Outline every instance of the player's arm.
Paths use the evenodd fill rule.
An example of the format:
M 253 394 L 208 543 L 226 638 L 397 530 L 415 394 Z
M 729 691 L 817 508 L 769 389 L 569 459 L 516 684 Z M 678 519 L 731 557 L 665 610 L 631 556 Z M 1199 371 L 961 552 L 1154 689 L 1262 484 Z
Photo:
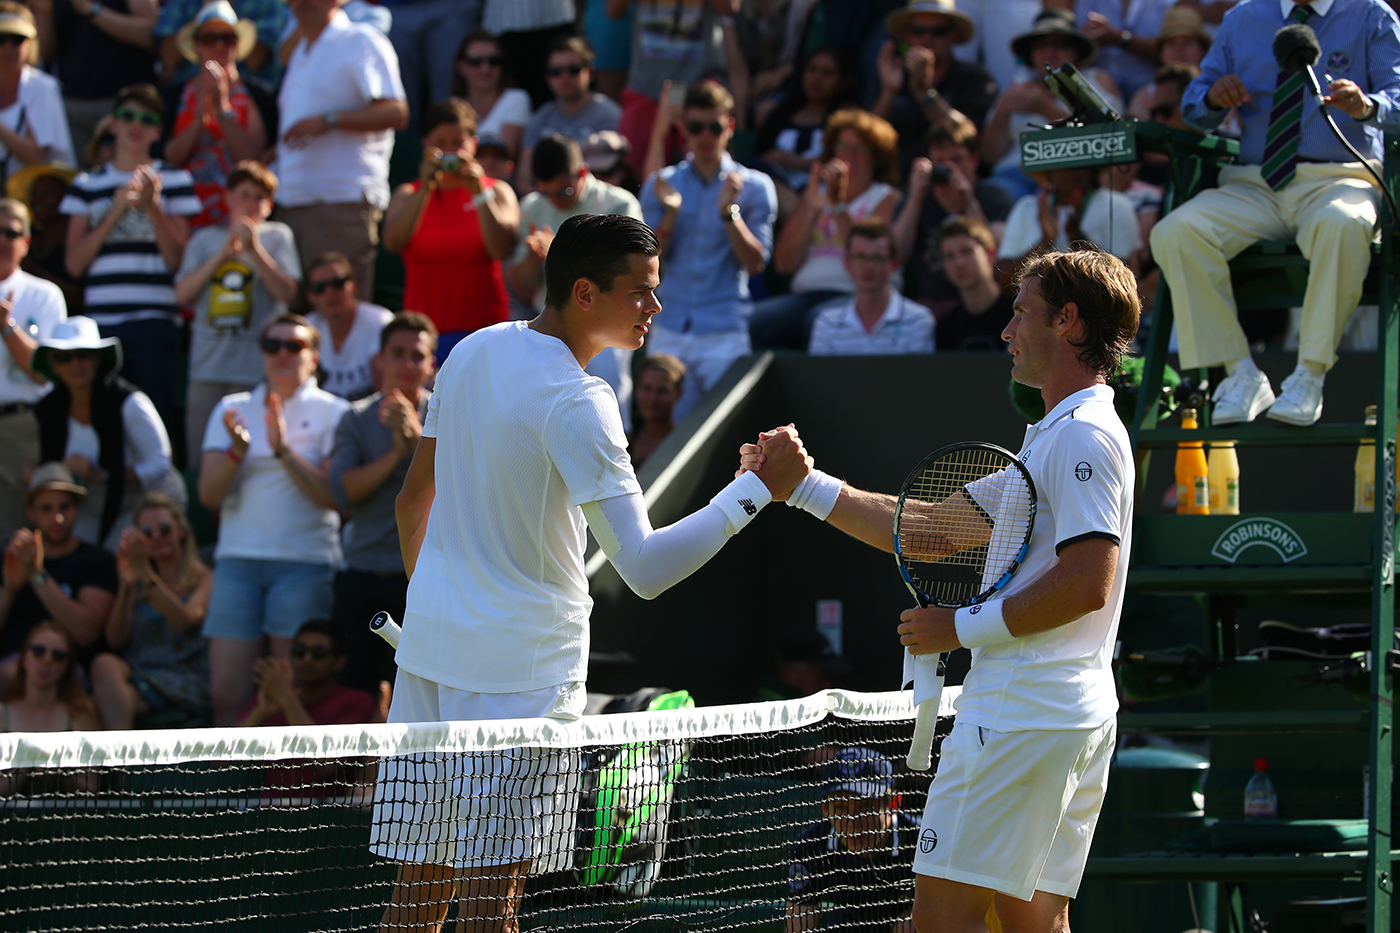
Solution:
M 816 906 L 789 900 L 785 904 L 785 933 L 806 933 L 817 930 L 819 926 L 819 911 Z
M 411 579 L 423 541 L 430 509 L 435 497 L 435 437 L 425 435 L 420 438 L 401 491 L 395 501 L 395 513 L 405 571 Z

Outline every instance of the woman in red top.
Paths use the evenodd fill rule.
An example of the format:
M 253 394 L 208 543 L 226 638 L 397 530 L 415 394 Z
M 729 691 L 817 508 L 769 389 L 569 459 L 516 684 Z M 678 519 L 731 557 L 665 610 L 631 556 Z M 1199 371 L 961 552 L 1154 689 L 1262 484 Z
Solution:
M 476 114 L 467 102 L 454 98 L 428 107 L 422 117 L 424 153 L 419 180 L 397 187 L 385 214 L 382 241 L 387 250 L 402 253 L 405 267 L 404 309 L 428 314 L 439 331 L 438 361 L 445 360 L 453 345 L 471 331 L 510 319 L 501 261 L 515 249 L 519 216 L 518 202 L 509 185 L 486 176 L 476 157 Z

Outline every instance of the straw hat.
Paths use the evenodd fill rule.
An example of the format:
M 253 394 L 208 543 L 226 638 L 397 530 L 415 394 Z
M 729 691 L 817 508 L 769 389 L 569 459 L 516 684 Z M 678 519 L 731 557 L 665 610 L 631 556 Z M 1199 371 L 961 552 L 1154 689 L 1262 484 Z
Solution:
M 42 341 L 32 354 L 32 368 L 51 380 L 57 378 L 50 358 L 52 351 L 60 351 L 86 349 L 99 351 L 101 356 L 99 372 L 114 372 L 120 369 L 122 361 L 121 340 L 115 337 L 101 338 L 97 322 L 86 316 L 73 316 L 56 324 L 50 336 Z
M 1077 49 L 1076 65 L 1083 67 L 1091 63 L 1097 54 L 1097 44 L 1075 26 L 1073 14 L 1060 9 L 1044 9 L 1037 15 L 1032 29 L 1012 39 L 1011 48 L 1014 54 L 1023 60 L 1028 61 L 1036 39 L 1046 36 L 1063 36 L 1073 40 Z
M 1204 28 L 1203 20 L 1198 12 L 1186 6 L 1174 6 L 1167 12 L 1156 40 L 1156 46 L 1159 52 L 1164 42 L 1171 38 L 1184 35 L 1196 37 L 1207 51 L 1212 43 L 1211 37 Z
M 604 130 L 590 135 L 583 143 L 581 147 L 582 156 L 590 171 L 596 174 L 605 174 L 612 171 L 617 165 L 630 151 L 630 144 L 627 139 L 614 130 Z
M 62 163 L 55 162 L 51 163 L 38 163 L 26 166 L 9 177 L 6 183 L 6 196 L 28 204 L 31 186 L 40 178 L 51 177 L 60 179 L 65 185 L 70 184 L 78 172 L 77 169 Z
M 36 467 L 31 476 L 24 500 L 24 505 L 28 506 L 39 492 L 54 490 L 68 492 L 81 498 L 87 495 L 88 490 L 77 482 L 73 474 L 61 461 L 49 461 Z
M 887 17 L 885 23 L 887 33 L 893 38 L 898 39 L 903 36 L 913 15 L 923 13 L 939 14 L 948 17 L 953 23 L 955 30 L 955 42 L 960 44 L 971 40 L 975 33 L 974 21 L 966 14 L 956 9 L 953 0 L 911 0 L 907 5 L 890 13 Z
M 256 25 L 250 20 L 238 17 L 228 0 L 214 0 L 200 9 L 193 20 L 182 28 L 175 36 L 176 47 L 188 62 L 201 62 L 202 56 L 195 47 L 195 33 L 206 23 L 217 20 L 231 27 L 237 36 L 236 60 L 243 61 L 251 53 L 257 41 Z
M 37 38 L 37 31 L 35 25 L 28 17 L 19 13 L 4 12 L 0 14 L 0 34 L 8 34 L 19 35 L 29 39 Z

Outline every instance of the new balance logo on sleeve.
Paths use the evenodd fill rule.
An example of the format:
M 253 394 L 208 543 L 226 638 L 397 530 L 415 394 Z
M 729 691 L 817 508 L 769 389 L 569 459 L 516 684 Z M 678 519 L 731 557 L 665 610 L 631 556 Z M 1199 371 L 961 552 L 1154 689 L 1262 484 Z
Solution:
M 739 502 L 746 514 L 751 516 L 757 513 L 757 508 L 751 499 L 744 498 L 746 499 L 740 499 Z

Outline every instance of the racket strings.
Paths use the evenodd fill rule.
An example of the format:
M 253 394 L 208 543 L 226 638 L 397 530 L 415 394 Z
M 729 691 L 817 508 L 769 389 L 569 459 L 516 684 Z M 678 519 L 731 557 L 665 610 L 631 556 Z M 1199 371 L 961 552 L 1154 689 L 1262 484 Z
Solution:
M 1030 527 L 1031 492 L 1021 471 L 1005 454 L 979 447 L 959 448 L 927 464 L 907 486 L 897 519 L 902 557 L 916 588 L 936 605 L 968 604 L 996 587 L 1007 572 L 1015 568 Z

